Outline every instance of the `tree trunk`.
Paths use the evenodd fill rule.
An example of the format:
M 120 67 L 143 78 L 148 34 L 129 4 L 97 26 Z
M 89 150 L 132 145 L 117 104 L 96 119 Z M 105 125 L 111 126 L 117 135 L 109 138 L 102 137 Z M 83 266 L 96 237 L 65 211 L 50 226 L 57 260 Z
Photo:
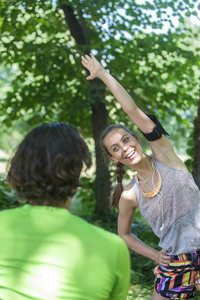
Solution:
M 198 111 L 197 116 L 194 121 L 194 155 L 193 172 L 193 176 L 195 181 L 199 188 L 200 188 L 200 87 L 199 89 L 199 94 Z
M 105 87 L 99 80 L 95 80 L 92 84 L 92 94 L 96 101 L 94 106 L 92 106 L 92 115 L 91 119 L 92 123 L 93 135 L 95 142 L 96 166 L 96 185 L 95 189 L 96 201 L 96 213 L 101 215 L 105 215 L 109 213 L 110 209 L 109 201 L 110 191 L 110 173 L 108 167 L 108 156 L 104 157 L 100 142 L 101 133 L 106 129 L 107 123 L 107 112 L 106 108 L 105 103 L 102 102 L 102 99 L 105 99 Z
M 109 203 L 109 198 L 111 186 L 110 181 L 110 174 L 108 165 L 108 161 L 103 157 L 101 148 L 100 143 L 100 137 L 101 133 L 107 125 L 107 112 L 105 102 L 105 88 L 100 81 L 94 79 L 91 83 L 91 94 L 94 100 L 94 104 L 91 105 L 92 115 L 91 120 L 92 124 L 93 136 L 95 143 L 96 165 L 96 185 L 95 189 L 96 201 L 96 213 L 103 216 L 110 212 Z M 89 54 L 90 48 L 90 42 L 89 37 L 84 19 L 82 15 L 81 10 L 79 10 L 79 21 L 71 6 L 67 5 L 68 1 L 59 0 L 60 6 L 63 9 L 66 21 L 68 25 L 70 31 L 77 44 L 80 48 L 84 45 L 84 49 L 88 49 L 87 53 Z

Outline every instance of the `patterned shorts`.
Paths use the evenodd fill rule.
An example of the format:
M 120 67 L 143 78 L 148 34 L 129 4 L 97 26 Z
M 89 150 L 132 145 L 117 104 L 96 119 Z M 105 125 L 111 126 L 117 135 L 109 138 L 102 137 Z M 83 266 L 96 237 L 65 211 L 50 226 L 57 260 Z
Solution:
M 159 265 L 154 269 L 154 273 L 156 277 L 155 280 L 155 289 L 159 295 L 167 298 L 174 299 L 186 299 L 194 297 L 200 289 L 200 249 L 195 252 L 178 255 L 170 255 L 171 261 L 169 265 L 165 267 Z

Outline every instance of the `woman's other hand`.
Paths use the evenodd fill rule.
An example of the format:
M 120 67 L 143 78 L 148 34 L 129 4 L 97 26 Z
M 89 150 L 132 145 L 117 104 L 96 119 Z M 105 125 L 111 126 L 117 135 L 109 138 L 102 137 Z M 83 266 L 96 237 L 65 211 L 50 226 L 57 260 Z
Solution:
M 165 249 L 161 249 L 163 250 L 157 252 L 156 258 L 156 262 L 157 261 L 159 265 L 166 267 L 167 267 L 170 262 L 170 258 L 167 254 L 167 251 Z

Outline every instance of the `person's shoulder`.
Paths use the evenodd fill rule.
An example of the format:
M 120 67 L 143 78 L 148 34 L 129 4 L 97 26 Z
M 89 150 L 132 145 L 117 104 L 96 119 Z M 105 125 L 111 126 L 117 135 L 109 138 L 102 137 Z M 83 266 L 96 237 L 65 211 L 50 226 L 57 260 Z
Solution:
M 122 205 L 130 206 L 131 207 L 137 207 L 138 205 L 137 197 L 134 189 L 133 186 L 132 182 L 130 182 L 125 188 L 122 193 L 121 196 L 119 204 Z
M 122 251 L 123 253 L 128 252 L 128 248 L 126 244 L 122 238 L 116 233 L 111 232 L 102 228 L 97 228 L 98 233 L 96 237 L 97 237 L 103 241 L 104 239 L 104 243 L 101 244 L 103 244 L 109 246 L 111 252 L 117 250 L 121 252 Z
M 18 213 L 23 209 L 24 205 L 20 206 L 19 206 L 6 209 L 0 210 L 1 216 L 2 217 L 5 215 L 16 214 Z
M 186 173 L 190 174 L 186 166 L 182 160 L 177 156 L 174 160 L 166 162 L 166 161 L 164 162 L 160 161 L 156 159 L 155 158 L 155 163 L 156 167 L 160 167 L 168 169 L 170 168 L 172 170 L 181 171 L 188 172 Z
M 2 229 L 5 233 L 5 229 L 8 229 L 10 225 L 14 224 L 17 225 L 18 225 L 18 220 L 19 222 L 22 218 L 23 220 L 21 212 L 23 210 L 23 206 L 18 206 L 20 207 L 15 207 L 7 209 L 1 210 L 0 213 L 0 232 L 2 232 Z M 13 229 L 14 231 L 15 227 L 15 225 Z
M 109 241 L 111 241 L 117 243 L 124 243 L 124 241 L 115 233 L 103 228 L 92 223 L 89 223 L 88 221 L 81 218 L 77 216 L 73 216 L 74 221 L 78 221 L 79 225 L 81 225 L 81 231 L 86 230 L 89 235 L 90 233 L 90 236 L 94 236 L 95 239 L 103 239 Z M 116 222 L 117 224 L 117 219 Z

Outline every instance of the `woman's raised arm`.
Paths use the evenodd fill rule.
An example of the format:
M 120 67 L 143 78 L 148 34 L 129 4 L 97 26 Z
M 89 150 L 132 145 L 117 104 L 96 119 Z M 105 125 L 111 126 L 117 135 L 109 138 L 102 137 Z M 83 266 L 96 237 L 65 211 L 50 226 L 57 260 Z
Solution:
M 151 132 L 155 126 L 155 124 L 145 113 L 140 110 L 132 98 L 123 87 L 111 74 L 107 72 L 99 62 L 92 53 L 90 56 L 86 55 L 81 57 L 83 66 L 89 70 L 90 74 L 86 79 L 91 80 L 97 77 L 97 78 L 101 79 L 104 83 L 110 90 L 123 109 L 135 124 L 142 132 L 147 133 Z
M 159 122 L 154 115 L 153 119 L 147 115 L 138 107 L 133 99 L 123 87 L 110 73 L 106 71 L 100 63 L 94 56 L 93 54 L 81 56 L 82 64 L 91 74 L 85 79 L 90 80 L 97 78 L 101 79 L 104 83 L 110 90 L 123 109 L 133 122 L 141 131 L 150 143 L 151 149 L 153 154 L 156 159 L 165 164 L 171 167 L 188 171 L 183 162 L 177 156 L 171 143 L 166 137 L 167 133 Z

